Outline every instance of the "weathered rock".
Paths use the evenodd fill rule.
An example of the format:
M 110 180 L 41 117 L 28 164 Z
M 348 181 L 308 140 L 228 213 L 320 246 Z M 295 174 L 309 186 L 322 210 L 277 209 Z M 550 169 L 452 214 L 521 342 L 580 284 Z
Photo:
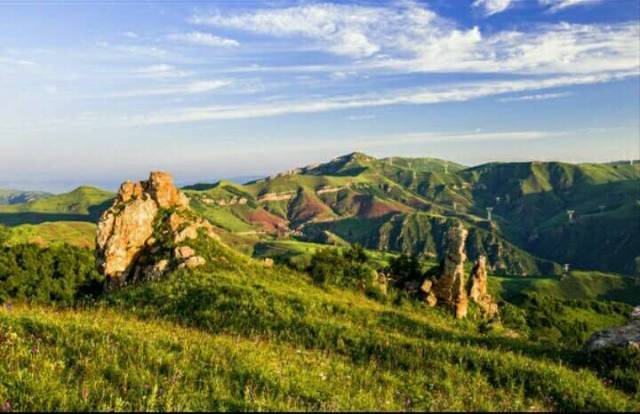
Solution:
M 488 279 L 486 267 L 486 257 L 482 255 L 478 257 L 471 274 L 469 290 L 469 298 L 473 301 L 489 316 L 493 316 L 498 313 L 498 307 L 492 297 L 488 292 Z
M 488 292 L 487 288 L 488 282 L 486 267 L 486 258 L 481 255 L 475 265 L 470 279 L 467 283 L 464 271 L 464 265 L 466 260 L 465 245 L 468 231 L 459 223 L 449 229 L 445 238 L 445 255 L 438 270 L 434 270 L 439 274 L 429 276 L 424 280 L 419 289 L 428 305 L 432 307 L 440 303 L 452 309 L 459 320 L 467 316 L 469 298 L 479 305 L 486 315 L 493 316 L 498 313 L 498 306 Z
M 202 257 L 198 256 L 193 256 L 195 257 L 191 257 L 181 264 L 180 263 L 179 268 L 195 269 L 196 268 L 202 266 L 206 264 L 206 260 Z
M 589 339 L 585 346 L 586 351 L 592 351 L 604 348 L 615 347 L 630 348 L 635 349 L 640 351 L 640 307 L 636 307 L 631 316 L 631 320 L 628 324 L 621 327 L 607 329 L 596 333 Z
M 274 260 L 271 258 L 265 258 L 264 261 L 264 266 L 269 268 L 274 266 Z
M 441 268 L 441 273 L 433 287 L 433 292 L 438 301 L 443 303 L 449 307 L 454 311 L 456 318 L 461 319 L 467 315 L 468 302 L 464 269 L 464 264 L 466 260 L 465 247 L 465 241 L 469 232 L 460 224 L 450 228 L 446 234 L 445 239 L 446 246 L 445 253 Z
M 196 255 L 196 253 L 191 247 L 187 246 L 176 247 L 174 254 L 177 260 L 186 260 Z
M 130 280 L 157 278 L 167 271 L 172 260 L 187 261 L 194 257 L 196 253 L 189 247 L 183 246 L 171 251 L 163 253 L 164 246 L 178 245 L 189 239 L 195 239 L 198 235 L 199 229 L 204 228 L 206 233 L 214 237 L 212 224 L 196 217 L 190 210 L 188 198 L 174 186 L 172 178 L 169 174 L 162 172 L 152 172 L 148 180 L 136 183 L 129 181 L 122 184 L 117 197 L 112 207 L 104 213 L 99 222 L 96 240 L 97 263 L 100 270 L 107 277 L 108 287 L 118 286 Z M 168 219 L 159 212 L 173 210 Z M 154 257 L 165 253 L 165 257 Z M 199 257 L 198 263 L 205 259 Z M 158 237 L 164 242 L 159 242 Z

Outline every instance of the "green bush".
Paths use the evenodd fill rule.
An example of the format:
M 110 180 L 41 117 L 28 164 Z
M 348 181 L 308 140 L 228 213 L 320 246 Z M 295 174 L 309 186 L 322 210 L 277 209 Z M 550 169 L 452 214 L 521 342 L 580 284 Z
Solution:
M 36 245 L 24 244 L 13 246 L 0 246 L 0 303 L 11 300 L 15 300 L 46 304 L 50 303 L 71 304 L 86 296 L 94 296 L 102 290 L 102 278 L 95 269 L 95 261 L 93 253 L 89 250 L 66 245 L 43 248 Z
M 362 246 L 356 244 L 343 252 L 336 249 L 324 249 L 319 251 L 313 255 L 308 271 L 315 283 L 322 285 L 333 285 L 347 287 L 357 287 L 366 288 L 370 283 L 375 270 L 369 263 L 369 259 Z
M 400 288 L 404 287 L 408 283 L 414 282 L 421 283 L 424 279 L 421 263 L 417 257 L 403 254 L 392 259 L 389 264 L 388 271 L 391 276 L 394 285 Z

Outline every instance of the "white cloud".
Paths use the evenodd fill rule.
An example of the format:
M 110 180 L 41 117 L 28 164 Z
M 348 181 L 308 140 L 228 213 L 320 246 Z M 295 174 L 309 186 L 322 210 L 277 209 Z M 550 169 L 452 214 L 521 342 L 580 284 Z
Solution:
M 123 36 L 130 38 L 138 38 L 138 34 L 134 32 L 130 31 L 128 31 L 123 33 Z
M 174 41 L 187 43 L 195 45 L 214 47 L 236 47 L 240 45 L 240 43 L 233 39 L 225 38 L 216 36 L 209 33 L 197 32 L 191 32 L 187 33 L 176 33 L 168 35 L 168 39 Z
M 366 147 L 382 147 L 401 144 L 407 144 L 433 142 L 473 142 L 496 141 L 525 141 L 545 139 L 559 137 L 567 134 L 564 132 L 540 131 L 532 131 L 485 132 L 438 133 L 421 132 L 395 135 L 391 135 L 384 137 L 371 139 L 363 138 L 358 141 L 368 146 Z
M 182 123 L 219 120 L 269 117 L 290 114 L 316 113 L 349 109 L 398 105 L 436 104 L 446 102 L 463 102 L 490 96 L 497 95 L 578 85 L 593 84 L 623 79 L 633 76 L 638 76 L 638 71 L 625 73 L 592 75 L 560 76 L 542 79 L 533 79 L 502 81 L 473 82 L 395 92 L 387 95 L 361 95 L 293 102 L 272 102 L 267 105 L 217 106 L 196 107 L 156 113 L 145 116 L 129 118 L 133 124 L 161 124 Z
M 133 70 L 133 73 L 141 77 L 157 79 L 172 78 L 180 78 L 189 76 L 192 72 L 181 70 L 172 65 L 166 64 L 157 64 L 155 65 L 151 65 L 138 68 Z
M 512 0 L 475 0 L 472 7 L 482 8 L 485 16 L 489 16 L 503 12 L 511 6 L 513 2 Z
M 222 13 L 203 14 L 192 17 L 191 21 L 196 24 L 228 28 L 297 41 L 301 37 L 309 39 L 309 47 L 319 48 L 327 53 L 354 58 L 354 66 L 365 69 L 391 70 L 401 72 L 468 72 L 553 74 L 558 73 L 598 73 L 618 70 L 622 71 L 635 69 L 640 58 L 637 41 L 640 36 L 640 25 L 635 21 L 611 24 L 547 24 L 533 26 L 526 31 L 512 30 L 485 34 L 478 27 L 460 28 L 453 22 L 439 16 L 424 6 L 413 2 L 403 2 L 384 7 L 322 3 L 305 4 L 293 7 Z M 479 0 L 475 4 L 493 12 L 510 5 L 504 0 Z
M 351 115 L 346 118 L 347 120 L 352 121 L 359 121 L 375 119 L 376 117 L 375 115 L 371 114 L 365 114 L 361 115 Z
M 598 3 L 602 2 L 604 0 L 538 0 L 540 5 L 544 6 L 548 6 L 551 13 L 554 13 L 567 8 L 576 6 L 580 6 Z
M 566 97 L 571 96 L 571 93 L 565 92 L 561 93 L 548 93 L 542 94 L 526 95 L 522 96 L 501 98 L 499 101 L 502 102 L 508 102 L 531 101 L 536 101 L 554 99 L 562 98 Z
M 191 21 L 196 24 L 231 28 L 278 37 L 303 37 L 315 40 L 328 51 L 334 54 L 358 57 L 371 56 L 380 51 L 380 45 L 376 44 L 370 35 L 372 31 L 383 31 L 396 24 L 402 24 L 402 20 L 407 18 L 408 14 L 397 14 L 393 9 L 333 4 L 313 4 L 277 9 L 263 9 L 245 13 L 229 14 L 218 13 L 194 16 Z M 421 15 L 436 16 L 422 8 Z
M 152 57 L 158 58 L 168 56 L 168 52 L 165 50 L 157 47 L 151 46 L 143 46 L 133 45 L 135 46 L 119 45 L 111 46 L 106 42 L 99 42 L 97 46 L 106 47 L 110 47 L 114 50 L 118 52 L 130 55 Z
M 172 95 L 191 95 L 209 92 L 222 88 L 231 84 L 232 82 L 228 80 L 209 80 L 205 81 L 197 81 L 184 84 L 178 84 L 167 86 L 153 88 L 133 90 L 129 90 L 121 92 L 116 92 L 104 95 L 96 96 L 91 96 L 88 98 L 131 98 Z
M 34 67 L 38 65 L 34 62 L 29 60 L 21 59 L 17 59 L 9 57 L 4 56 L 0 56 L 0 64 L 4 64 L 21 67 Z

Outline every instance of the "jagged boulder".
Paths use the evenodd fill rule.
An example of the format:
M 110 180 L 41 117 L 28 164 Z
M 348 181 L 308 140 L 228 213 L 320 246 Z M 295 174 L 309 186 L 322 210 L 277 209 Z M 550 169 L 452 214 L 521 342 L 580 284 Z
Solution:
M 98 224 L 96 243 L 97 263 L 100 270 L 105 276 L 109 287 L 119 286 L 131 280 L 158 278 L 175 264 L 179 266 L 188 262 L 185 267 L 192 268 L 202 265 L 206 261 L 201 257 L 196 255 L 190 247 L 179 245 L 197 237 L 200 229 L 204 229 L 209 236 L 215 237 L 211 224 L 195 215 L 189 208 L 189 201 L 185 194 L 178 190 L 173 183 L 172 175 L 162 172 L 152 172 L 148 180 L 136 183 L 129 181 L 122 184 L 112 207 L 103 214 Z
M 491 317 L 498 313 L 498 306 L 492 297 L 488 292 L 488 277 L 486 267 L 486 256 L 480 255 L 474 265 L 469 283 L 469 298 L 479 306 L 484 312 L 486 314 Z
M 440 303 L 450 308 L 458 319 L 463 319 L 467 316 L 469 299 L 478 304 L 485 314 L 491 317 L 498 313 L 498 306 L 488 292 L 488 279 L 486 267 L 486 260 L 485 256 L 480 256 L 475 264 L 468 283 L 465 274 L 464 267 L 467 257 L 465 253 L 465 244 L 468 232 L 460 223 L 448 229 L 445 236 L 445 253 L 437 274 L 433 277 L 427 277 L 420 286 L 420 290 L 429 306 L 435 306 Z
M 623 326 L 604 330 L 596 333 L 586 342 L 585 349 L 588 351 L 594 351 L 600 349 L 612 347 L 616 347 L 631 348 L 640 351 L 640 306 L 634 309 L 629 323 Z

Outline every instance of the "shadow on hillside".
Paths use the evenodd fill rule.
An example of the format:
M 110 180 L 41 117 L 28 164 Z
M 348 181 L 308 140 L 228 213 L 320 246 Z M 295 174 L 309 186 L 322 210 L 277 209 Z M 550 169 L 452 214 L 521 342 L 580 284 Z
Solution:
M 90 215 L 82 214 L 48 213 L 36 213 L 28 212 L 26 213 L 0 213 L 0 223 L 9 226 L 16 226 L 24 224 L 40 224 L 46 222 L 73 221 L 96 222 Z

